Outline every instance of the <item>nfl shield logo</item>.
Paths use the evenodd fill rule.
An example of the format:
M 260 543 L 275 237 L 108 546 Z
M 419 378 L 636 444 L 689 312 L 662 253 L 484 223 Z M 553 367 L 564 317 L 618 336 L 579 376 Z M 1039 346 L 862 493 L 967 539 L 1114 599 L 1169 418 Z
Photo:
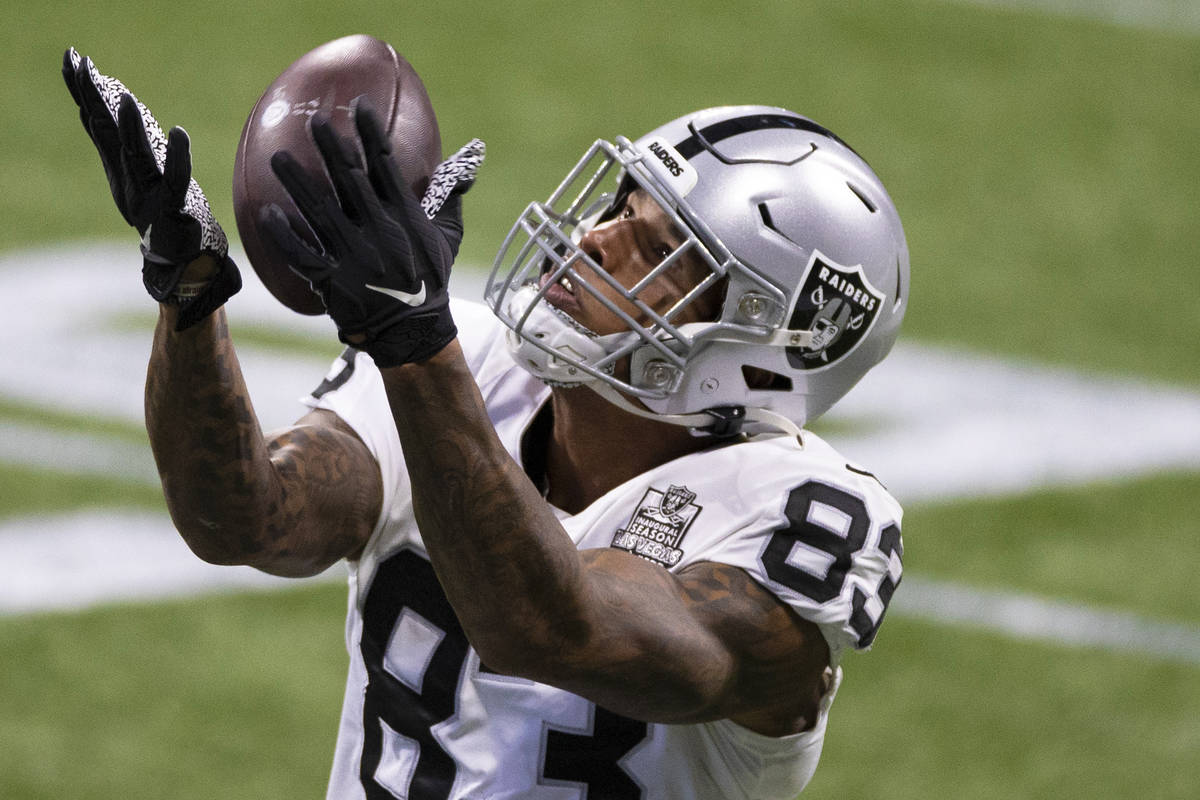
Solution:
M 884 304 L 884 294 L 871 285 L 860 265 L 849 267 L 838 264 L 814 250 L 804 274 L 789 325 L 790 330 L 811 332 L 812 340 L 808 346 L 787 348 L 787 357 L 791 366 L 798 369 L 813 370 L 830 366 L 853 350 L 872 327 Z

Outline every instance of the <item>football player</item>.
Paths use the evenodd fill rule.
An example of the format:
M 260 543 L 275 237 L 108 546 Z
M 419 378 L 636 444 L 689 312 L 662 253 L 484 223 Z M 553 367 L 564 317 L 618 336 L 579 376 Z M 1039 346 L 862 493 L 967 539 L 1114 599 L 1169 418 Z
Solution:
M 263 437 L 241 377 L 222 306 L 240 284 L 223 236 L 191 174 L 187 134 L 162 129 L 124 87 L 71 50 L 63 73 L 104 166 L 119 210 L 142 233 L 143 281 L 161 307 L 146 384 L 147 426 L 173 521 L 200 558 L 293 576 L 312 575 L 343 559 L 350 575 L 346 638 L 351 662 L 330 785 L 330 798 L 793 798 L 814 774 L 846 652 L 870 647 L 901 577 L 901 509 L 878 480 L 803 427 L 832 405 L 890 351 L 905 311 L 909 264 L 901 220 L 878 177 L 849 145 L 815 122 L 782 108 L 717 107 L 687 115 L 638 138 L 596 142 L 545 203 L 529 204 L 502 245 L 480 306 L 447 298 L 447 278 L 462 235 L 461 200 L 483 156 L 475 141 L 438 168 L 423 199 L 407 190 L 370 105 L 355 103 L 356 143 L 339 139 L 320 114 L 309 125 L 328 175 L 309 175 L 285 152 L 272 165 L 320 244 L 308 245 L 277 206 L 261 209 L 261 222 L 319 294 L 348 348 L 315 392 L 295 427 Z

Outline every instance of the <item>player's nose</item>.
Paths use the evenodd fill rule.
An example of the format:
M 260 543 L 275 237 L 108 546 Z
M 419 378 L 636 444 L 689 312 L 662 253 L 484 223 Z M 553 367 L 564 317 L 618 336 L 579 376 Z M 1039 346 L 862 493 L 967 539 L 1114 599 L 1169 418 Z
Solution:
M 624 220 L 614 220 L 598 225 L 587 232 L 582 238 L 579 245 L 583 252 L 597 264 L 612 275 L 616 266 L 628 257 L 632 240 L 630 226 Z

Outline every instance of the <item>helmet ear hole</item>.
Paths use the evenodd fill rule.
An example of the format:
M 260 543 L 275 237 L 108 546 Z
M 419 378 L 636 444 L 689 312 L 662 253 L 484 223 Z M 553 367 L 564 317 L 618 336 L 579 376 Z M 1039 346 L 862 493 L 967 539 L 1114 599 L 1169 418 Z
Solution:
M 741 369 L 747 388 L 753 390 L 791 392 L 793 388 L 792 380 L 787 376 L 761 368 L 747 365 L 743 365 Z

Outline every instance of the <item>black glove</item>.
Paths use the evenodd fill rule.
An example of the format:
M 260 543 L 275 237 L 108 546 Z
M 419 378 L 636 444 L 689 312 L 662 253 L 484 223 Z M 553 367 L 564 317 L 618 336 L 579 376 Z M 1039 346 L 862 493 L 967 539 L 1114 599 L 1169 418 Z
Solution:
M 118 211 L 142 235 L 143 283 L 155 301 L 176 303 L 181 309 L 175 330 L 185 330 L 216 309 L 241 288 L 240 273 L 228 254 L 227 237 L 212 215 L 206 197 L 191 176 L 190 144 L 186 131 L 175 126 L 166 137 L 150 112 L 116 79 L 100 74 L 91 62 L 71 48 L 64 54 L 62 70 L 67 87 L 79 108 L 82 124 L 99 153 Z M 179 284 L 186 266 L 202 254 L 211 255 L 219 265 L 217 273 L 204 283 Z
M 321 245 L 314 249 L 293 229 L 282 209 L 272 203 L 260 210 L 260 221 L 287 256 L 291 268 L 307 280 L 321 298 L 343 341 L 369 353 L 380 367 L 423 361 L 443 349 L 457 334 L 449 309 L 448 276 L 463 235 L 461 196 L 470 188 L 484 156 L 485 144 L 476 138 L 435 169 L 423 199 L 419 201 L 401 176 L 381 124 L 364 96 L 353 101 L 352 110 L 363 156 L 351 142 L 340 140 L 328 118 L 318 113 L 309 120 L 310 130 L 330 177 L 309 175 L 287 151 L 275 153 L 271 166 Z

